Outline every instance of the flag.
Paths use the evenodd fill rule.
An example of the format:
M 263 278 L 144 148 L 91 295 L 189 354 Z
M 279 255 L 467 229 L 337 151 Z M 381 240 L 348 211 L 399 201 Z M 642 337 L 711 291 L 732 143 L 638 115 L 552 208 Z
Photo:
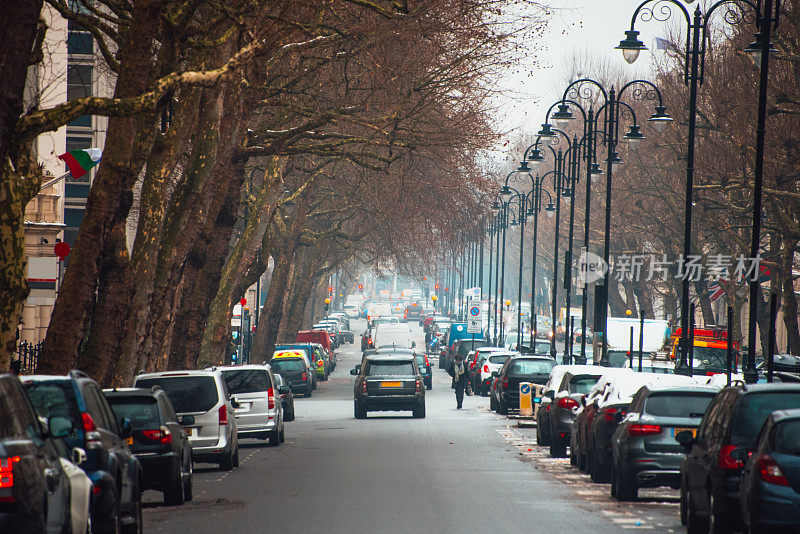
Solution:
M 77 179 L 85 175 L 88 171 L 99 163 L 102 155 L 102 150 L 98 148 L 90 148 L 79 150 L 71 151 L 57 157 L 65 162 L 73 178 Z
M 709 294 L 710 301 L 714 302 L 723 296 L 725 292 L 723 286 L 724 281 L 720 280 L 715 280 L 713 281 L 707 282 L 707 287 Z
M 654 41 L 654 50 L 664 50 L 672 52 L 678 51 L 678 47 L 672 42 L 667 39 L 660 38 L 655 36 Z

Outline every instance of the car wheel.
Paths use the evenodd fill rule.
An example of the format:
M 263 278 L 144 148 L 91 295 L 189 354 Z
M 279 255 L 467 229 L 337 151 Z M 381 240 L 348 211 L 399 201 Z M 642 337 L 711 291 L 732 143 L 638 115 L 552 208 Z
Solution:
M 571 446 L 570 451 L 569 457 L 570 463 L 570 465 L 574 467 L 577 466 L 577 456 Z
M 613 468 L 612 472 L 610 488 L 610 493 L 613 498 L 617 498 L 618 484 L 617 474 L 617 470 Z
M 566 448 L 567 446 L 563 438 L 559 437 L 555 435 L 551 435 L 550 446 L 550 456 L 554 458 L 562 458 L 566 457 Z
M 497 411 L 497 404 L 494 397 L 490 395 L 490 410 L 493 411 Z
M 709 534 L 718 534 L 730 532 L 737 530 L 736 526 L 731 514 L 725 512 L 715 498 L 713 489 L 709 488 L 709 513 L 708 530 Z
M 284 443 L 285 441 L 285 429 L 286 428 L 282 427 L 280 433 L 280 443 Z
M 506 402 L 501 398 L 499 401 L 498 405 L 497 412 L 502 415 L 507 415 L 508 413 L 508 407 Z
M 307 398 L 308 398 L 312 397 L 312 388 L 310 387 L 309 386 L 304 396 Z
M 354 415 L 356 419 L 365 419 L 367 416 L 367 410 L 361 406 L 361 405 L 358 401 L 354 401 Z
M 278 447 L 281 441 L 280 438 L 280 433 L 277 427 L 274 431 L 270 432 L 267 437 L 268 446 L 273 447 Z
M 537 446 L 544 446 L 544 444 L 541 433 L 539 427 L 538 423 L 537 425 L 536 436 L 536 442 Z
M 576 453 L 577 457 L 577 466 L 578 470 L 585 472 L 586 472 L 586 455 L 579 452 Z
M 176 480 L 169 486 L 165 488 L 163 496 L 166 505 L 175 506 L 183 505 L 185 498 L 183 478 L 184 479 L 183 467 L 181 467 Z
M 638 495 L 638 488 L 635 481 L 632 477 L 627 477 L 622 466 L 621 467 L 618 463 L 612 473 L 612 481 L 616 479 L 616 494 L 614 495 L 618 501 L 625 502 L 632 501 L 636 499 Z
M 121 518 L 119 512 L 118 497 L 115 490 L 111 490 L 111 497 L 110 512 L 107 517 L 102 518 L 102 522 L 99 518 L 95 518 L 92 527 L 93 527 L 92 534 L 118 534 L 121 530 Z
M 239 467 L 239 456 L 238 441 L 237 443 L 235 452 L 233 456 L 232 465 L 235 469 Z
M 418 403 L 416 407 L 412 411 L 412 416 L 415 418 L 425 418 L 426 415 L 425 402 L 423 399 L 422 401 Z
M 224 453 L 221 454 L 219 463 L 220 469 L 227 471 L 233 469 L 233 451 L 226 454 Z
M 679 506 L 679 510 L 680 522 L 684 527 L 687 523 L 687 501 L 686 492 L 684 488 L 685 486 L 683 482 L 682 483 L 680 491 Z
M 686 520 L 687 534 L 707 534 L 709 526 L 708 521 L 703 518 L 699 517 L 692 500 L 691 491 L 687 491 L 687 515 Z
M 284 420 L 287 421 L 294 421 L 295 419 L 295 415 L 294 406 L 292 405 L 289 410 L 287 416 L 285 416 Z
M 141 492 L 137 491 L 131 514 L 134 520 L 133 524 L 120 524 L 120 534 L 141 534 L 143 529 L 141 498 Z
M 190 458 L 189 463 L 189 473 L 186 481 L 183 488 L 184 492 L 184 501 L 188 502 L 193 500 L 193 460 L 194 459 Z

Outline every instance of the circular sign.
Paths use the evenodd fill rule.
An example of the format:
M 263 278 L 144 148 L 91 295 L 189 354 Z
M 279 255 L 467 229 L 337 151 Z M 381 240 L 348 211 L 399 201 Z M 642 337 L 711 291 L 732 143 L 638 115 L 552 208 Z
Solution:
M 464 328 L 463 325 L 458 325 L 457 327 L 457 331 L 462 332 Z
M 240 299 L 240 305 L 244 307 L 247 303 L 247 299 L 243 297 L 243 298 Z
M 530 384 L 525 383 L 520 386 L 520 393 L 526 395 L 530 393 L 531 388 Z
M 480 314 L 480 308 L 477 306 L 472 306 L 469 311 L 470 315 L 474 317 L 478 317 Z
M 55 254 L 60 260 L 64 260 L 70 253 L 70 247 L 68 243 L 62 241 L 55 244 L 54 249 Z

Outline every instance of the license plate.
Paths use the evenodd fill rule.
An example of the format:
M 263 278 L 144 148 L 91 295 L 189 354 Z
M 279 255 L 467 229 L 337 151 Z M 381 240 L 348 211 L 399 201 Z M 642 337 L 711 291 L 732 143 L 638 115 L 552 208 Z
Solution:
M 385 382 L 381 382 L 380 386 L 383 387 L 402 387 L 402 382 L 396 381 L 383 381 Z
M 184 429 L 185 431 L 187 436 L 191 436 L 193 432 L 193 429 L 191 428 L 186 428 Z
M 672 428 L 671 431 L 671 436 L 674 437 L 679 433 L 683 431 L 689 431 L 691 432 L 693 437 L 695 437 L 697 432 L 697 429 L 689 428 Z
M 132 437 L 128 437 L 127 439 L 126 437 L 126 442 L 128 445 L 132 445 L 133 443 L 133 439 Z

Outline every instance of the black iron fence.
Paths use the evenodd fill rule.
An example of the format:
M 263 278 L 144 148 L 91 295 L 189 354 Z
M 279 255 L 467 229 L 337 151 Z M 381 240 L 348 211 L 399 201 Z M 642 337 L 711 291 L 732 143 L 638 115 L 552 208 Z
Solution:
M 11 361 L 11 370 L 18 374 L 22 373 L 27 374 L 34 373 L 36 368 L 37 360 L 43 344 L 43 341 L 36 343 L 23 342 L 19 344 Z

